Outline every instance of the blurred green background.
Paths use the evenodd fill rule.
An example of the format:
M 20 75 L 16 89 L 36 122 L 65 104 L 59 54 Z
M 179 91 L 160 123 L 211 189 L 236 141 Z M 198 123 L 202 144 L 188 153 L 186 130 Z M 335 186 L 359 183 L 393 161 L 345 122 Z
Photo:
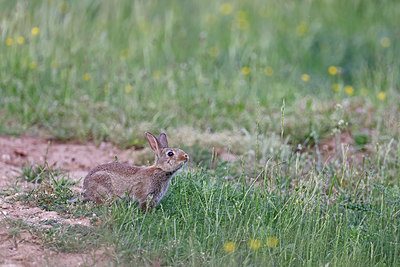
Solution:
M 17 134 L 28 132 L 64 139 L 77 138 L 83 140 L 110 140 L 123 146 L 128 146 L 143 142 L 143 130 L 178 129 L 187 125 L 201 131 L 243 130 L 253 133 L 259 121 L 259 130 L 281 133 L 281 106 L 284 98 L 288 133 L 301 142 L 313 129 L 322 133 L 330 129 L 327 117 L 317 118 L 322 114 L 331 112 L 332 107 L 344 99 L 363 105 L 370 105 L 379 116 L 379 106 L 394 106 L 397 111 L 399 107 L 399 70 L 400 2 L 393 0 L 371 1 L 360 0 L 284 1 L 89 1 L 0 1 L 0 134 Z

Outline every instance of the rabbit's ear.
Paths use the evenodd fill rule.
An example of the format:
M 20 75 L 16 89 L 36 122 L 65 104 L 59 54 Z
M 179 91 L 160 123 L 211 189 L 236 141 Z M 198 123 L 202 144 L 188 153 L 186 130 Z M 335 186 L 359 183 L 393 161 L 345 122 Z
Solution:
M 161 133 L 158 138 L 158 139 L 160 143 L 162 148 L 167 148 L 168 146 L 168 142 L 167 137 L 165 133 Z
M 152 134 L 148 132 L 145 133 L 145 134 L 148 141 L 150 145 L 150 146 L 154 152 L 155 152 L 158 157 L 161 155 L 161 145 L 157 138 Z

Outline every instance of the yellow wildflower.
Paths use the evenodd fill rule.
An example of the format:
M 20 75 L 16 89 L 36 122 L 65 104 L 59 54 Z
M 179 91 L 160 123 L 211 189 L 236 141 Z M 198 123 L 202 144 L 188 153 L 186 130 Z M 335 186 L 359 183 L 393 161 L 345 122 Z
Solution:
M 156 70 L 153 74 L 153 79 L 158 80 L 160 80 L 161 79 L 163 75 L 162 71 L 158 70 Z
M 328 69 L 329 74 L 333 76 L 337 74 L 338 70 L 335 66 L 330 66 Z
M 34 35 L 35 36 L 39 34 L 39 28 L 38 27 L 34 27 L 34 29 L 33 27 L 31 31 L 32 35 Z
M 279 243 L 279 239 L 277 237 L 273 236 L 274 237 L 268 237 L 267 239 L 267 243 L 266 241 L 267 246 L 273 248 L 273 247 L 277 247 Z
M 51 68 L 55 69 L 58 68 L 58 62 L 56 61 L 52 61 L 51 64 Z
M 383 37 L 382 39 L 381 37 L 380 43 L 382 47 L 387 48 L 391 46 L 391 40 L 387 37 Z
M 256 250 L 260 248 L 261 244 L 261 242 L 260 241 L 256 239 L 253 239 L 249 241 L 248 244 L 249 248 L 253 250 Z
M 83 80 L 85 81 L 89 81 L 91 79 L 91 75 L 89 73 L 85 73 L 83 76 Z
M 217 57 L 220 53 L 220 52 L 217 46 L 212 46 L 214 47 L 209 48 L 208 53 L 211 57 Z
M 124 49 L 120 51 L 120 59 L 125 60 L 129 57 L 130 53 L 128 49 Z
M 250 24 L 249 23 L 247 20 L 248 19 L 241 19 L 237 21 L 236 24 L 237 29 L 242 30 L 246 30 L 248 29 Z
M 36 67 L 36 63 L 32 61 L 29 65 L 30 69 L 35 69 Z
M 129 85 L 126 85 L 125 87 L 125 91 L 126 93 L 130 93 L 132 89 L 133 88 Z
M 7 38 L 6 41 L 6 45 L 8 46 L 12 46 L 14 41 L 13 42 L 13 38 Z
M 265 75 L 268 76 L 273 76 L 274 72 L 273 68 L 269 66 L 267 66 L 264 70 Z
M 67 1 L 64 1 L 60 3 L 58 7 L 59 12 L 63 14 L 67 13 L 67 12 L 69 8 L 68 3 Z
M 302 74 L 301 76 L 301 80 L 305 82 L 309 82 L 311 78 L 310 79 L 310 75 L 306 74 Z
M 247 75 L 249 75 L 251 71 L 249 67 L 245 66 L 246 67 L 243 67 L 241 71 L 242 71 L 242 74 L 246 76 Z
M 6 43 L 7 46 L 12 46 L 12 45 L 14 42 L 13 38 L 7 38 Z
M 379 100 L 383 101 L 387 98 L 387 94 L 384 92 L 379 92 L 377 96 Z
M 24 43 L 24 37 L 18 37 L 17 42 L 17 43 L 21 45 L 22 44 Z
M 344 90 L 346 94 L 350 96 L 354 94 L 354 88 L 352 86 L 348 85 L 344 87 Z
M 233 5 L 229 3 L 225 3 L 221 5 L 220 8 L 220 12 L 224 15 L 228 15 L 232 13 L 233 9 Z
M 296 30 L 296 34 L 299 36 L 303 36 L 307 34 L 308 30 L 308 26 L 306 22 L 301 22 L 298 26 L 297 24 Z
M 338 92 L 342 91 L 340 90 L 342 89 L 340 84 L 332 84 L 332 89 L 333 91 L 338 93 Z
M 110 88 L 109 84 L 105 84 L 103 90 L 105 94 L 106 92 L 106 94 L 110 92 Z
M 235 14 L 235 19 L 238 20 L 245 20 L 247 19 L 247 15 L 246 12 L 242 11 L 237 11 Z
M 228 242 L 224 244 L 223 248 L 225 251 L 226 252 L 231 253 L 229 252 L 234 252 L 236 249 L 236 244 L 233 242 Z

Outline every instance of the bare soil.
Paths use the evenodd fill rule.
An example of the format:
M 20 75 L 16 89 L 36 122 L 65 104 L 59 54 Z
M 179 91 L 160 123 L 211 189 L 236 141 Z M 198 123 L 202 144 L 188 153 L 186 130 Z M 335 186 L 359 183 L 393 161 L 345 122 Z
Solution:
M 107 262 L 111 262 L 109 260 L 102 250 L 92 251 L 80 254 L 76 253 L 60 253 L 43 247 L 40 239 L 29 231 L 25 230 L 19 231 L 18 235 L 14 236 L 10 234 L 9 227 L 1 223 L 0 232 L 0 265 L 3 266 L 90 266 L 94 265 L 101 266 L 105 266 Z
M 346 161 L 350 163 L 355 162 L 359 164 L 361 163 L 364 157 L 368 156 L 371 150 L 372 150 L 370 146 L 367 146 L 362 150 L 357 149 L 355 145 L 354 146 L 355 141 L 353 136 L 351 132 L 344 131 L 337 136 L 333 136 L 326 138 L 322 139 L 320 144 L 319 149 L 323 157 L 323 162 L 328 162 L 340 156 L 339 158 L 345 156 L 342 154 L 346 154 Z
M 132 150 L 121 150 L 109 143 L 102 143 L 98 146 L 92 143 L 85 144 L 85 145 L 72 142 L 63 143 L 56 141 L 49 141 L 42 138 L 27 136 L 17 137 L 0 137 L 0 189 L 10 184 L 9 182 L 15 177 L 22 166 L 27 163 L 42 163 L 46 160 L 49 165 L 53 165 L 57 168 L 61 168 L 70 174 L 72 179 L 78 179 L 84 177 L 90 169 L 100 164 L 114 161 L 116 155 L 121 162 L 134 164 L 134 153 L 136 156 L 139 152 Z

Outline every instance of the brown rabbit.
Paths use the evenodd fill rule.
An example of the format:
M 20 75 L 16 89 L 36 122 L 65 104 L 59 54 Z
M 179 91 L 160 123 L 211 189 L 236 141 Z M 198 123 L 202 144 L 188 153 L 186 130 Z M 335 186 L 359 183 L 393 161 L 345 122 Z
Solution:
M 176 148 L 169 148 L 166 134 L 162 133 L 158 138 L 150 133 L 146 132 L 146 137 L 152 149 L 156 155 L 156 160 L 154 165 L 141 167 L 117 163 L 110 163 L 97 166 L 88 173 L 83 182 L 84 200 L 91 200 L 101 204 L 106 199 L 112 199 L 116 197 L 122 198 L 128 194 L 130 198 L 133 198 L 140 203 L 140 207 L 145 213 L 148 209 L 153 210 L 156 205 L 160 202 L 167 190 L 171 179 L 176 172 L 188 161 L 189 157 L 183 150 Z

